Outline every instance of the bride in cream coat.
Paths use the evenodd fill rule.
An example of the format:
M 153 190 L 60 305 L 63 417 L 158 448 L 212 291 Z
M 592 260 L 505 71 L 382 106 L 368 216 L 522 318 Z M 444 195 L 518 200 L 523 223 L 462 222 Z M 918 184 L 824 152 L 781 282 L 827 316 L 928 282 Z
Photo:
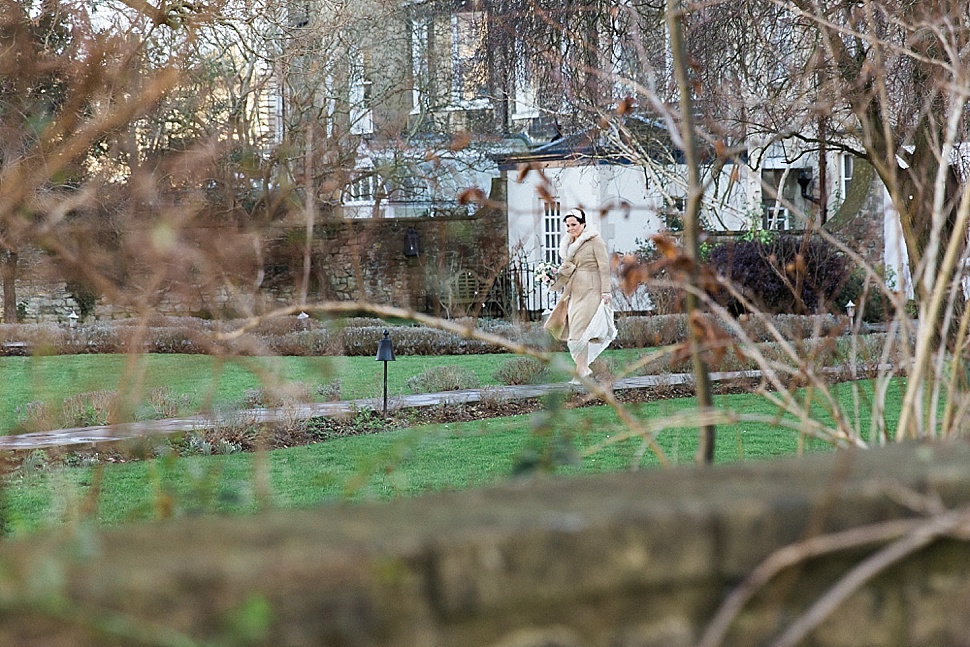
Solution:
M 578 376 L 587 377 L 591 374 L 590 364 L 612 341 L 616 336 L 611 300 L 610 266 L 605 243 L 599 232 L 587 228 L 585 211 L 579 208 L 568 211 L 564 217 L 566 232 L 561 241 L 560 252 L 562 263 L 557 274 L 557 278 L 551 289 L 563 289 L 562 300 L 567 300 L 567 311 L 565 327 L 558 337 L 566 340 L 571 355 L 576 364 Z

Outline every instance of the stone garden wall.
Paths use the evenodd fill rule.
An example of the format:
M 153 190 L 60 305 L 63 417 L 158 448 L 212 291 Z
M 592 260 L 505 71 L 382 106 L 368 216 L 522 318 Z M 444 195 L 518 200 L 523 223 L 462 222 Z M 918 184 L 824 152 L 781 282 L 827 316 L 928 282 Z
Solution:
M 68 290 L 65 281 L 47 254 L 35 249 L 28 248 L 20 252 L 18 263 L 17 298 L 20 320 L 30 322 L 47 321 L 67 324 L 69 312 L 79 310 L 78 305 Z
M 252 518 L 186 518 L 102 532 L 86 529 L 0 544 L 0 645 L 133 645 L 131 636 L 112 641 L 96 627 L 110 627 L 159 638 L 142 644 L 191 644 L 159 629 L 174 630 L 206 644 L 340 647 L 687 647 L 695 645 L 719 605 L 748 573 L 779 549 L 822 532 L 832 533 L 893 520 L 917 519 L 912 505 L 970 505 L 970 447 L 961 444 L 934 447 L 914 445 L 708 468 L 685 467 L 591 477 L 526 481 L 513 485 L 385 503 L 331 505 L 304 511 L 264 513 Z M 917 533 L 916 549 L 862 580 L 859 590 L 834 604 L 834 611 L 802 644 L 814 647 L 954 647 L 966 645 L 970 630 L 970 548 L 965 517 L 960 540 Z M 745 606 L 727 636 L 726 645 L 766 645 L 848 570 L 883 546 L 879 543 L 820 554 L 784 571 Z
M 470 298 L 468 285 L 477 286 L 484 291 L 507 260 L 507 222 L 504 213 L 484 208 L 472 216 L 405 219 L 322 220 L 315 226 L 308 300 L 364 300 L 451 316 L 466 314 L 478 299 Z M 261 311 L 297 303 L 303 280 L 304 225 L 296 224 L 271 230 L 263 253 L 266 275 L 259 293 L 240 292 L 238 285 L 252 284 L 252 277 L 242 277 L 233 291 L 215 282 L 190 281 L 184 285 L 172 283 L 156 299 L 158 312 L 168 315 L 213 316 L 237 316 L 242 312 Z M 18 269 L 17 297 L 23 322 L 48 321 L 66 323 L 69 312 L 81 310 L 48 256 L 38 251 L 23 250 Z M 101 302 L 95 308 L 94 317 L 108 319 L 131 316 L 134 310 Z M 417 255 L 405 254 L 409 231 L 417 245 Z
M 448 315 L 463 314 L 472 304 L 466 286 L 477 285 L 482 293 L 507 263 L 507 222 L 505 214 L 496 210 L 482 210 L 472 217 L 445 217 L 413 219 L 364 219 L 321 223 L 313 245 L 314 262 L 308 292 L 317 300 L 362 300 Z M 302 282 L 303 239 L 278 237 L 270 244 L 267 288 L 279 303 L 291 303 Z M 407 246 L 409 242 L 416 246 L 417 254 Z

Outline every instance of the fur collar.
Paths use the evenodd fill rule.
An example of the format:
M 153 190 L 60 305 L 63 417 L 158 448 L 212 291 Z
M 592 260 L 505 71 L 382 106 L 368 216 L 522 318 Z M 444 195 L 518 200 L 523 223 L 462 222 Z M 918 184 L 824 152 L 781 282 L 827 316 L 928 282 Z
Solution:
M 560 255 L 563 261 L 572 261 L 579 248 L 586 242 L 592 239 L 600 236 L 599 232 L 592 229 L 587 226 L 581 235 L 575 241 L 571 242 L 568 233 L 562 236 L 560 250 Z

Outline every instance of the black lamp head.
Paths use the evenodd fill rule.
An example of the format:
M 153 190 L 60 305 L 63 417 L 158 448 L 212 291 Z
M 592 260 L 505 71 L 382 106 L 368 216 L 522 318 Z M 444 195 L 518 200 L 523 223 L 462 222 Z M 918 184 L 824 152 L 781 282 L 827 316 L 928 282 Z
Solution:
M 391 338 L 390 340 L 388 330 L 384 330 L 383 335 L 383 339 L 381 339 L 379 343 L 376 357 L 376 361 L 381 361 L 385 362 L 390 361 L 396 361 L 394 353 Z
M 420 245 L 418 232 L 413 228 L 409 228 L 406 233 L 405 239 L 404 254 L 407 257 L 417 257 L 420 253 Z

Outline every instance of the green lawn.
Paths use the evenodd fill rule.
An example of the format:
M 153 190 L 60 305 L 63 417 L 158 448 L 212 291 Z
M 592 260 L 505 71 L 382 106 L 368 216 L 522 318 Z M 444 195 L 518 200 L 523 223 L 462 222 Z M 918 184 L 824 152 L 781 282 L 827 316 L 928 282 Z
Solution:
M 2 489 L 5 530 L 18 535 L 81 517 L 94 518 L 101 524 L 114 525 L 194 513 L 249 513 L 264 507 L 302 507 L 339 499 L 379 499 L 479 486 L 544 471 L 574 476 L 657 465 L 657 458 L 637 438 L 617 442 L 579 460 L 584 450 L 625 430 L 612 410 L 603 406 L 568 410 L 555 408 L 545 413 L 458 424 L 434 425 L 331 440 L 308 446 L 256 454 L 178 458 L 174 456 L 134 463 L 24 471 Z M 720 462 L 757 459 L 800 452 L 802 445 L 797 433 L 763 422 L 719 426 L 716 460 Z M 690 428 L 664 430 L 656 439 L 672 464 L 692 462 L 696 446 L 696 429 Z M 760 396 L 746 394 L 718 396 L 716 406 L 747 414 L 771 416 L 777 412 Z M 630 408 L 640 420 L 660 420 L 695 406 L 692 398 L 650 402 Z M 838 385 L 838 395 L 847 407 L 852 397 L 852 384 Z M 810 439 L 803 444 L 806 451 L 830 451 L 829 445 Z M 887 417 L 898 417 L 898 397 Z M 870 382 L 858 383 L 863 393 L 871 393 Z M 866 408 L 860 421 L 863 429 L 868 429 Z M 101 493 L 92 495 L 98 482 Z M 261 493 L 259 483 L 268 484 Z
M 383 366 L 371 357 L 242 357 L 223 359 L 202 355 L 151 354 L 134 356 L 120 355 L 89 355 L 18 357 L 1 357 L 0 363 L 0 433 L 8 433 L 16 428 L 19 409 L 32 400 L 58 405 L 69 396 L 102 390 L 142 394 L 155 387 L 167 387 L 176 394 L 189 396 L 194 411 L 210 404 L 239 402 L 246 390 L 283 382 L 305 382 L 314 386 L 325 385 L 335 380 L 340 380 L 342 400 L 376 397 L 382 394 Z M 411 392 L 405 388 L 406 380 L 427 370 L 447 365 L 457 366 L 475 374 L 483 385 L 498 384 L 493 375 L 496 369 L 515 355 L 508 354 L 489 355 L 435 356 L 400 356 L 388 366 L 388 390 L 391 395 Z M 638 357 L 644 350 L 611 350 L 605 353 L 620 365 Z M 563 373 L 556 379 L 567 379 Z

